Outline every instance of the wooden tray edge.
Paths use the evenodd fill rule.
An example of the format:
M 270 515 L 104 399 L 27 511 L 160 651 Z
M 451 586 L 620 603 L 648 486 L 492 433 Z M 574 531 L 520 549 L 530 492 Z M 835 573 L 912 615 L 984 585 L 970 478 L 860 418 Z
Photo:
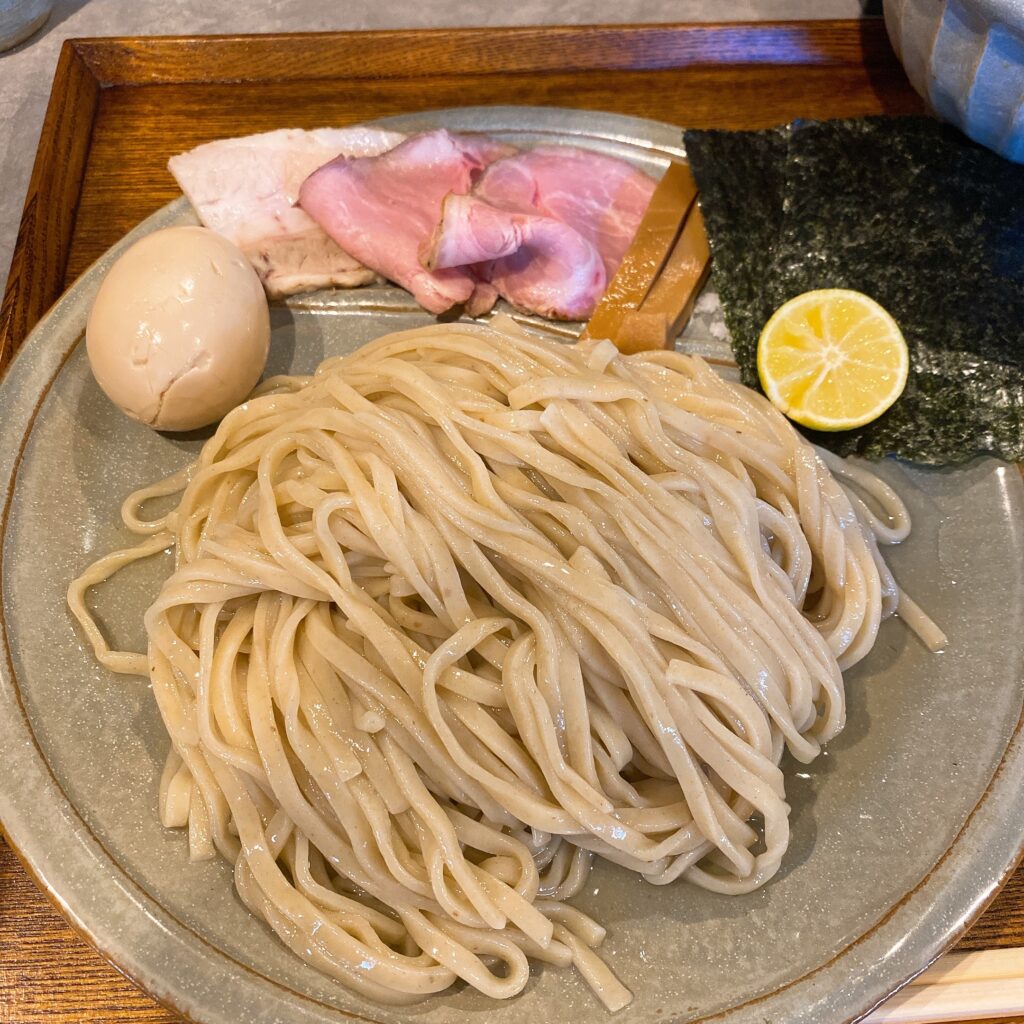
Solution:
M 37 321 L 63 291 L 65 270 L 101 85 L 73 41 L 64 41 L 59 57 L 21 218 L 0 313 L 0 378 L 18 347 Z
M 70 39 L 62 45 L 0 310 L 0 376 L 28 332 L 63 291 L 69 248 L 101 89 L 185 84 L 268 81 L 406 79 L 432 75 L 589 72 L 762 65 L 826 67 L 885 66 L 893 61 L 881 19 L 841 20 L 398 30 L 237 36 L 129 37 Z

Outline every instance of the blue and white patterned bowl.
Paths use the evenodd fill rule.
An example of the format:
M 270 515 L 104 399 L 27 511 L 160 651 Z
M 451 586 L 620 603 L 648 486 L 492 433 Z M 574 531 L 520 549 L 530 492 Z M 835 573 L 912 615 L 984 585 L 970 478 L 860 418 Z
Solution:
M 53 0 L 0 0 L 0 52 L 14 47 L 29 37 L 47 20 L 53 6 Z
M 884 11 L 889 38 L 913 85 L 940 117 L 960 127 L 974 140 L 1017 162 L 1024 162 L 1024 0 L 885 0 Z

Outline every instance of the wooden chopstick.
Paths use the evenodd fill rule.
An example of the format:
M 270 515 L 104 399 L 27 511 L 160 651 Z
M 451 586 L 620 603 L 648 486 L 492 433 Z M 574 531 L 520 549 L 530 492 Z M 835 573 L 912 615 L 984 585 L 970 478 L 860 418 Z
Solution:
M 946 955 L 866 1017 L 861 1024 L 937 1024 L 943 1022 L 1001 1018 L 1024 1014 L 1024 948 L 1010 948 Z
M 697 192 L 696 184 L 687 164 L 671 164 L 657 185 L 639 228 L 616 273 L 581 336 L 585 338 L 607 338 L 619 345 L 624 318 L 628 313 L 639 309 L 673 250 L 688 212 L 694 204 Z

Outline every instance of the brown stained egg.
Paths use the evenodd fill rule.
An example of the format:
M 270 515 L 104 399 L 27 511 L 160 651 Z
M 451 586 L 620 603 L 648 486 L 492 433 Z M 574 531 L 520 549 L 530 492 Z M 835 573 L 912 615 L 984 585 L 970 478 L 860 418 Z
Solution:
M 89 315 L 86 334 L 87 353 L 94 376 L 107 397 L 131 417 L 159 430 L 185 431 L 211 424 L 247 398 L 259 379 L 267 359 L 270 334 L 269 309 L 259 278 L 237 246 L 206 228 L 185 226 L 159 230 L 135 243 L 113 265 L 103 281 Z

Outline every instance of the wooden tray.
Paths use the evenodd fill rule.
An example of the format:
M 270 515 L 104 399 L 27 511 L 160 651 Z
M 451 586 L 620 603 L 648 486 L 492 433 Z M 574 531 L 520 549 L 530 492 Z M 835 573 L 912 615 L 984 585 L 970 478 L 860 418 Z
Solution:
M 880 20 L 730 25 L 439 30 L 303 35 L 72 40 L 63 44 L 0 315 L 0 371 L 53 300 L 100 254 L 140 220 L 179 193 L 165 166 L 167 156 L 209 139 L 281 127 L 339 126 L 400 112 L 473 104 L 548 104 L 614 111 L 698 127 L 758 128 L 800 116 L 820 118 L 920 111 L 921 105 L 891 51 Z M 175 1019 L 103 962 L 50 907 L 6 845 L 0 840 L 0 1023 L 170 1021 Z M 1019 872 L 957 948 L 976 949 L 1024 944 L 1024 872 Z

